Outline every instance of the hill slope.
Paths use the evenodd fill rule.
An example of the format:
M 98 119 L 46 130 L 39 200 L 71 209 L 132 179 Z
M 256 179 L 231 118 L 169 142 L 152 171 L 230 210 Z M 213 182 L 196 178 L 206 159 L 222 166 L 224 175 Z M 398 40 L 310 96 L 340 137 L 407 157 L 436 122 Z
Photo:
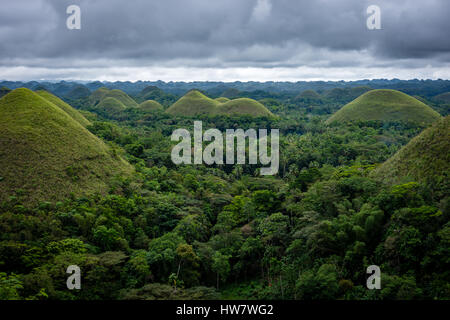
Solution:
M 204 114 L 210 114 L 214 113 L 217 106 L 220 103 L 206 96 L 202 93 L 196 90 L 191 90 L 177 101 L 165 111 L 168 113 L 174 115 L 179 115 L 194 116 Z
M 136 107 L 139 105 L 129 96 L 124 92 L 118 89 L 110 90 L 104 87 L 97 90 L 92 93 L 89 99 L 91 103 L 91 104 L 95 105 L 101 102 L 101 100 L 108 98 L 113 98 L 121 102 L 124 106 L 129 108 Z
M 85 127 L 91 124 L 82 114 L 59 98 L 52 94 L 46 91 L 42 90 L 38 91 L 36 91 L 37 94 L 43 98 L 54 104 L 67 113 L 74 119 L 79 122 L 79 123 Z
M 260 103 L 252 99 L 246 98 L 242 98 L 231 100 L 219 99 L 221 100 L 215 100 L 208 97 L 196 90 L 191 90 L 165 111 L 168 113 L 175 115 L 197 116 L 198 115 L 240 115 L 263 116 L 272 115 L 270 111 Z
M 404 177 L 408 177 L 412 178 L 416 181 L 426 182 L 443 175 L 447 174 L 447 180 L 450 173 L 450 115 L 433 124 L 433 126 L 425 130 L 413 139 L 392 157 L 372 172 L 373 176 L 381 180 L 391 182 L 395 182 Z
M 433 101 L 434 100 L 440 103 L 450 103 L 450 92 L 446 92 L 438 95 L 434 97 L 433 96 Z
M 428 106 L 412 97 L 399 91 L 386 89 L 380 89 L 368 91 L 343 107 L 327 120 L 328 124 L 336 121 L 340 122 L 360 120 L 401 121 L 410 121 L 429 124 L 440 118 L 439 114 Z
M 63 199 L 71 194 L 80 195 L 96 193 L 106 193 L 109 188 L 109 179 L 118 174 L 127 174 L 132 171 L 132 167 L 120 157 L 116 155 L 98 138 L 91 133 L 67 113 L 56 105 L 28 89 L 20 88 L 13 91 L 0 99 L 0 201 L 14 194 L 19 194 L 29 203 L 33 203 L 39 200 L 53 201 Z
M 137 107 L 141 110 L 147 112 L 159 111 L 163 111 L 164 110 L 163 106 L 159 103 L 153 100 L 148 100 L 143 102 Z
M 262 116 L 269 116 L 273 114 L 263 105 L 261 103 L 249 98 L 237 98 L 239 99 L 234 99 L 218 105 L 216 113 L 218 114 L 231 115 L 241 115 Z

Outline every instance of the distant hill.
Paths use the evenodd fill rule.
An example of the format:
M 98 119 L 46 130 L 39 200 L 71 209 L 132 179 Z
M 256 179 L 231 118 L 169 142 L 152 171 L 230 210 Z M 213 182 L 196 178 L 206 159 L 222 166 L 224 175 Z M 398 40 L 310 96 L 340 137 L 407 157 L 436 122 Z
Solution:
M 121 113 L 127 109 L 125 105 L 122 102 L 115 98 L 111 97 L 106 97 L 102 99 L 101 99 L 99 103 L 95 106 L 95 111 L 101 115 L 107 117 L 114 117 Z
M 428 106 L 416 99 L 406 94 L 399 91 L 387 89 L 377 89 L 365 93 L 356 99 L 344 106 L 327 120 L 328 123 L 361 120 L 400 121 L 409 121 L 428 124 L 433 122 L 441 117 L 438 113 Z
M 12 90 L 6 87 L 1 87 L 0 90 L 0 98 L 7 94 Z
M 172 104 L 177 100 L 176 96 L 172 94 L 168 94 L 159 88 L 155 86 L 146 86 L 136 97 L 136 101 L 141 102 L 143 102 L 149 100 L 153 100 L 157 102 L 162 105 L 166 105 L 167 106 Z
M 9 196 L 15 195 L 23 198 L 26 202 L 31 204 L 39 200 L 55 201 L 63 199 L 73 193 L 78 196 L 96 193 L 107 193 L 110 187 L 109 180 L 116 175 L 127 175 L 132 171 L 132 167 L 125 161 L 113 152 L 105 143 L 82 126 L 80 122 L 72 117 L 78 111 L 74 110 L 67 112 L 52 101 L 56 102 L 61 105 L 51 94 L 44 92 L 35 93 L 26 88 L 19 88 L 0 98 L 0 200 L 4 200 Z
M 108 98 L 113 98 L 121 102 L 124 106 L 130 108 L 139 106 L 138 105 L 136 101 L 135 101 L 123 91 L 116 89 L 110 90 L 106 88 L 102 87 L 104 88 L 100 88 L 92 93 L 89 99 L 92 105 L 96 105 L 100 103 L 101 100 Z
M 221 95 L 223 97 L 230 98 L 228 99 L 233 99 L 239 97 L 240 93 L 241 93 L 240 90 L 239 90 L 235 88 L 229 88 L 225 90 L 224 90 Z
M 450 92 L 446 92 L 433 97 L 433 100 L 440 103 L 450 103 Z
M 148 100 L 143 102 L 137 107 L 141 110 L 146 112 L 163 111 L 164 109 L 162 105 L 156 101 L 152 100 Z
M 361 95 L 373 89 L 367 86 L 357 86 L 359 87 L 339 88 L 334 88 L 325 92 L 324 97 L 329 100 L 342 103 L 347 103 L 355 99 Z
M 246 98 L 241 98 L 227 101 L 223 103 L 219 101 L 209 98 L 202 93 L 196 90 L 191 90 L 165 111 L 168 113 L 175 115 L 184 115 L 188 116 L 205 115 L 216 115 L 220 114 L 227 115 L 236 115 L 236 114 L 257 116 L 272 115 L 272 113 L 260 103 L 254 100 Z
M 295 97 L 294 100 L 297 101 L 307 103 L 321 102 L 321 97 L 316 91 L 312 90 L 305 90 Z
M 90 96 L 91 92 L 88 88 L 82 85 L 77 85 L 66 94 L 65 95 L 64 97 L 68 99 L 77 99 L 84 98 Z
M 387 182 L 397 182 L 404 178 L 409 178 L 419 182 L 425 182 L 436 181 L 436 177 L 443 177 L 447 182 L 450 174 L 450 115 L 439 120 L 410 141 L 407 145 L 402 148 L 392 157 L 372 172 L 372 175 L 380 180 Z

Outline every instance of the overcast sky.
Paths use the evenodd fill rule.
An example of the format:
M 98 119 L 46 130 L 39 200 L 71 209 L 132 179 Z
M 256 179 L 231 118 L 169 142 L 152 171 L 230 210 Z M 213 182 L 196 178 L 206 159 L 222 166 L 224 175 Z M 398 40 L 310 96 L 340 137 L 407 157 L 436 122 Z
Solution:
M 420 79 L 450 79 L 450 0 L 314 0 L 59 0 L 0 0 L 0 79 L 5 80 L 131 80 L 193 81 L 198 80 L 223 81 L 247 81 L 348 80 L 381 78 Z M 71 3 L 81 7 L 81 30 L 69 30 L 66 25 L 67 15 L 66 10 Z M 366 10 L 369 5 L 378 5 L 381 10 L 381 30 L 368 30 L 366 23 L 368 16 Z

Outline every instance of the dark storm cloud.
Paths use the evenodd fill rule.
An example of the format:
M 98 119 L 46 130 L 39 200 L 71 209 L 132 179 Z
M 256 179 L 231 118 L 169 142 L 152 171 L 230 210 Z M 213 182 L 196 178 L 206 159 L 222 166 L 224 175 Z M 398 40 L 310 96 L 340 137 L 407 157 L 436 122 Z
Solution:
M 401 0 L 397 1 L 325 0 L 312 1 L 276 0 L 170 0 L 159 1 L 129 0 L 17 0 L 3 3 L 0 8 L 0 66 L 7 67 L 23 66 L 52 68 L 126 66 L 182 66 L 226 68 L 231 67 L 343 67 L 375 65 L 408 67 L 415 68 L 421 65 L 444 66 L 450 61 L 449 21 L 450 0 Z M 66 25 L 66 7 L 71 4 L 80 5 L 82 12 L 82 30 L 67 30 Z M 371 3 L 381 7 L 382 30 L 370 31 L 366 28 L 366 9 Z

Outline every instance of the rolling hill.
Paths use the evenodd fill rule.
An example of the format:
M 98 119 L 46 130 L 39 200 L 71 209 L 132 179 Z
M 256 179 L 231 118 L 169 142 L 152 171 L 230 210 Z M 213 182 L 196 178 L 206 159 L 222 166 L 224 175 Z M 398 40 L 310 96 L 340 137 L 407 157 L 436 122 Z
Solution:
M 450 92 L 446 92 L 433 97 L 433 100 L 440 103 L 450 103 Z
M 110 90 L 106 88 L 102 87 L 92 93 L 89 99 L 92 105 L 96 105 L 100 103 L 103 99 L 109 98 L 113 98 L 121 102 L 124 106 L 128 108 L 136 107 L 139 105 L 133 99 L 124 92 L 120 90 L 116 89 Z
M 367 86 L 356 86 L 358 87 L 346 88 L 334 88 L 325 92 L 324 95 L 325 98 L 333 101 L 337 101 L 343 103 L 347 103 L 355 99 L 361 95 L 373 89 Z
M 88 88 L 82 85 L 77 85 L 71 90 L 67 93 L 66 93 L 64 97 L 70 99 L 77 99 L 84 98 L 90 96 L 91 92 Z
M 319 102 L 321 99 L 321 97 L 316 91 L 312 90 L 305 90 L 295 97 L 294 100 L 297 101 L 306 103 L 310 103 Z
M 240 115 L 263 116 L 269 116 L 273 115 L 265 106 L 258 102 L 252 99 L 246 98 L 237 98 L 218 105 L 216 113 L 226 115 Z
M 162 105 L 156 101 L 152 100 L 148 100 L 143 102 L 137 107 L 141 110 L 146 112 L 163 111 L 164 109 Z
M 205 114 L 213 114 L 215 111 L 218 104 L 220 103 L 206 96 L 202 93 L 196 90 L 192 90 L 187 93 L 165 111 L 168 113 L 174 115 L 180 115 L 193 116 Z
M 429 182 L 441 176 L 446 175 L 447 182 L 450 174 L 450 116 L 441 119 L 415 137 L 410 142 L 384 163 L 373 171 L 372 175 L 380 180 L 387 182 L 397 182 L 404 178 L 411 178 L 415 181 L 424 182 Z
M 225 97 L 219 97 L 215 99 L 214 100 L 220 103 L 224 103 L 229 101 L 231 100 Z
M 420 123 L 430 124 L 441 117 L 437 112 L 425 104 L 414 98 L 406 94 L 399 91 L 387 89 L 377 89 L 365 93 L 343 107 L 328 119 L 326 123 L 351 121 L 360 120 L 365 121 L 369 120 L 392 121 L 410 121 Z
M 165 111 L 168 113 L 174 115 L 196 116 L 199 115 L 240 115 L 263 116 L 268 116 L 273 114 L 260 103 L 254 100 L 247 98 L 240 98 L 226 101 L 222 99 L 223 103 L 217 100 L 212 99 L 206 96 L 202 93 L 196 90 L 191 90 Z
M 0 99 L 0 200 L 4 200 L 10 196 L 16 195 L 24 199 L 26 203 L 32 204 L 39 200 L 54 201 L 61 200 L 72 194 L 79 196 L 96 193 L 106 193 L 110 188 L 109 180 L 117 175 L 126 175 L 132 172 L 132 167 L 112 150 L 101 140 L 83 127 L 81 123 L 70 115 L 78 112 L 74 109 L 70 114 L 51 101 L 58 101 L 46 92 L 38 94 L 24 88 L 20 88 L 12 91 Z
M 127 108 L 126 107 L 122 102 L 115 98 L 111 97 L 106 97 L 101 100 L 96 106 L 96 111 L 97 111 L 102 114 L 109 115 L 114 115 L 123 111 Z

